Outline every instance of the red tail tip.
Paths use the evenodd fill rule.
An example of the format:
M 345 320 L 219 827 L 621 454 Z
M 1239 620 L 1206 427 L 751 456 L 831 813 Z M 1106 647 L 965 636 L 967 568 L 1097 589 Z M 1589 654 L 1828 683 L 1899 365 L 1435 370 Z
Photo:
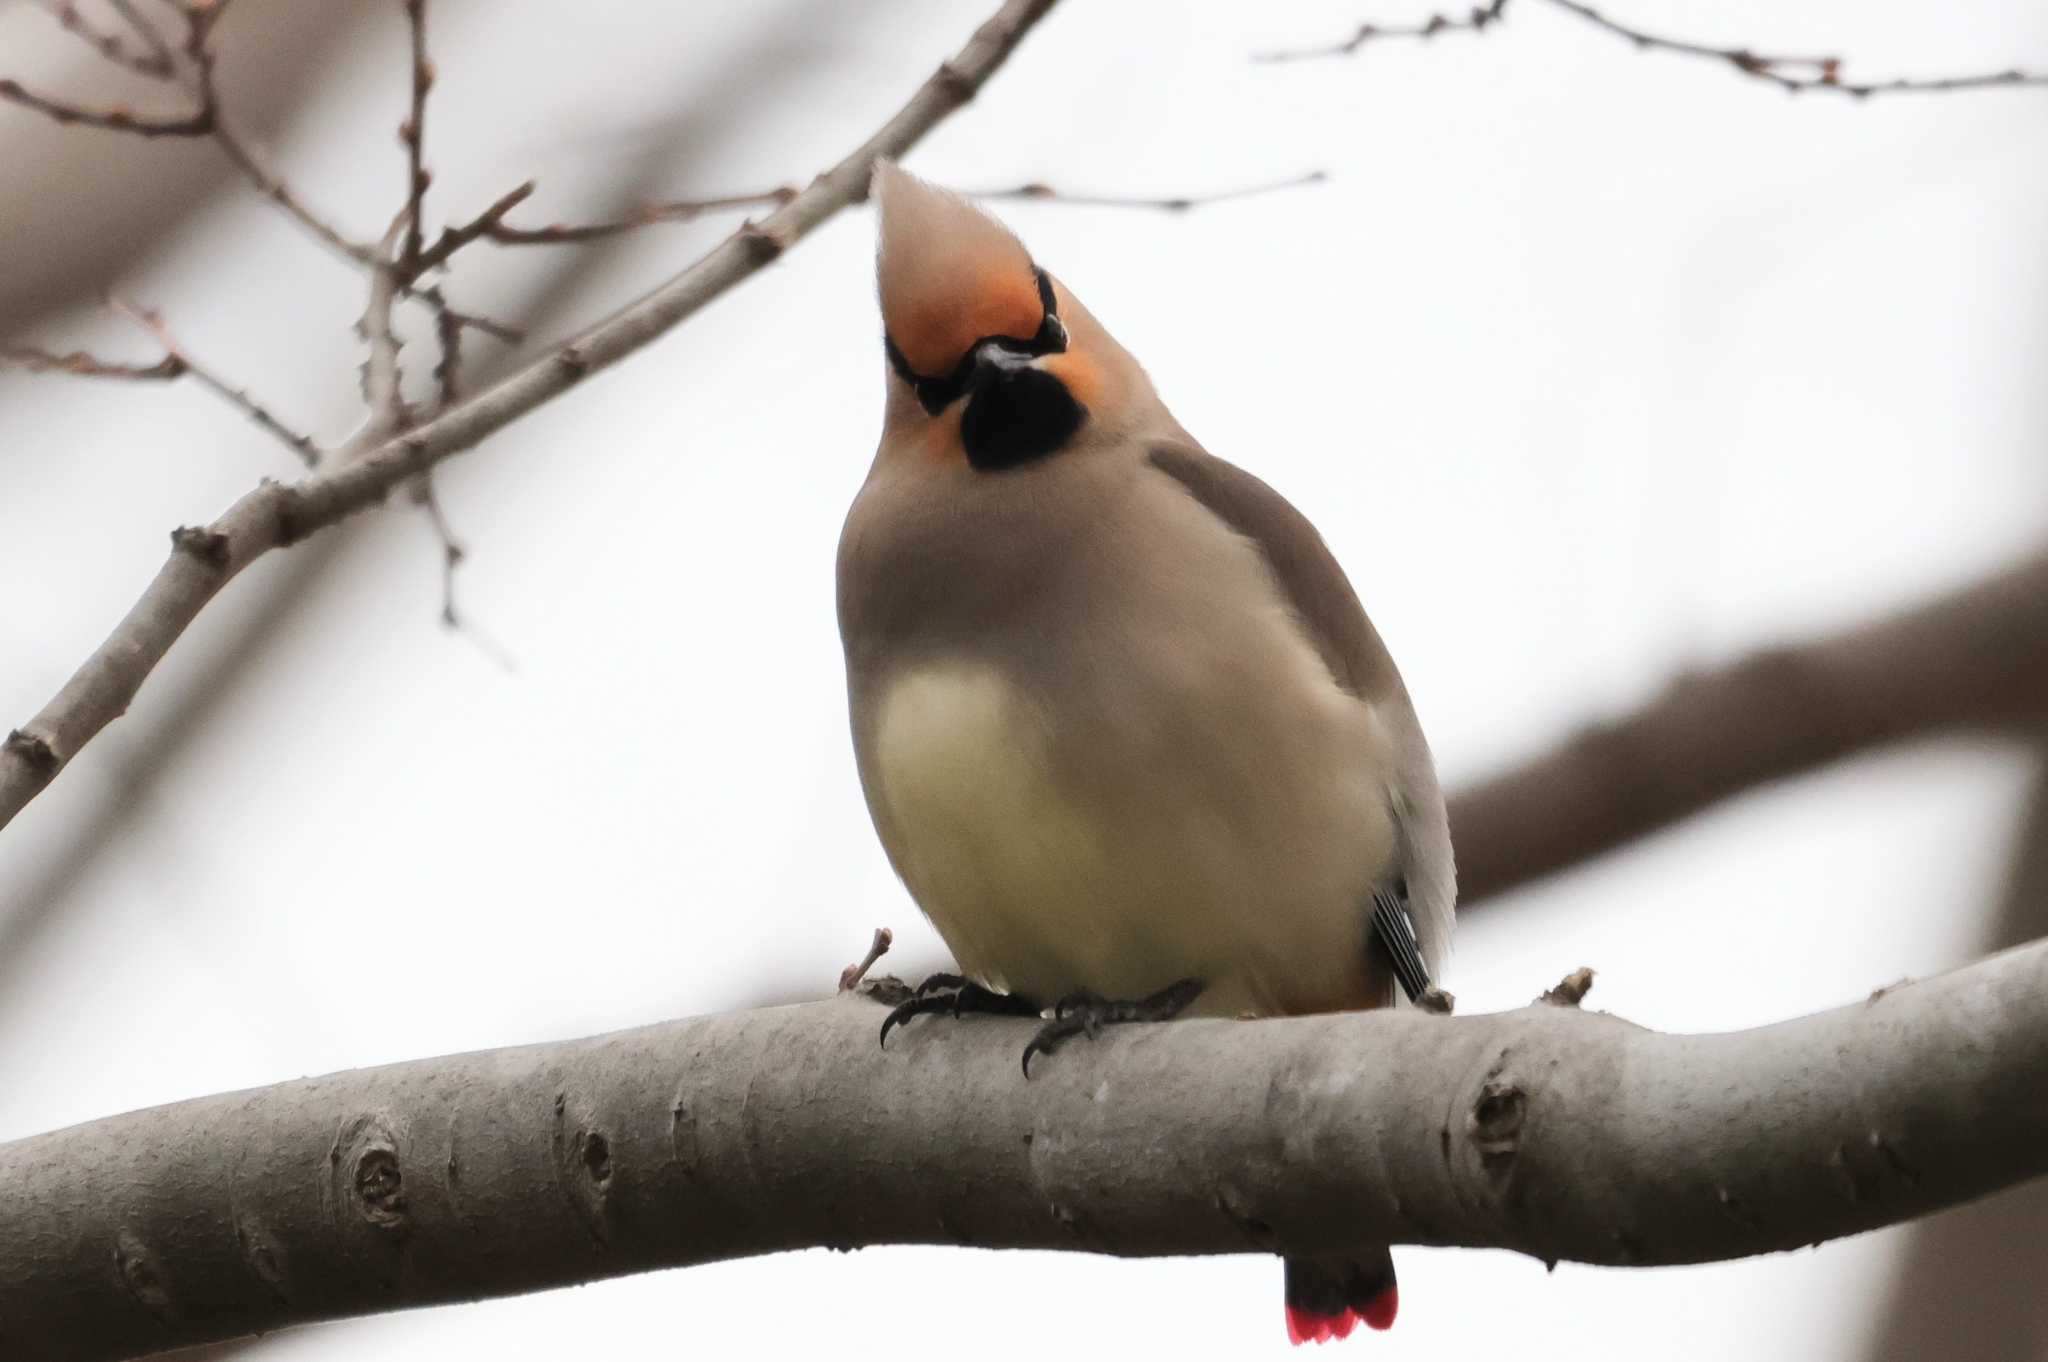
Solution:
M 1362 1312 L 1346 1309 L 1335 1315 L 1320 1315 L 1295 1306 L 1285 1307 L 1288 1336 L 1292 1344 L 1299 1345 L 1312 1341 L 1318 1343 L 1347 1338 L 1361 1321 L 1374 1330 L 1383 1331 L 1392 1327 L 1398 1312 L 1398 1287 L 1390 1286 L 1368 1304 Z
M 1289 1306 L 1285 1310 L 1288 1334 L 1291 1343 L 1298 1345 L 1311 1341 L 1318 1343 L 1349 1337 L 1361 1317 L 1356 1313 L 1347 1309 L 1335 1315 L 1317 1315 L 1299 1307 Z

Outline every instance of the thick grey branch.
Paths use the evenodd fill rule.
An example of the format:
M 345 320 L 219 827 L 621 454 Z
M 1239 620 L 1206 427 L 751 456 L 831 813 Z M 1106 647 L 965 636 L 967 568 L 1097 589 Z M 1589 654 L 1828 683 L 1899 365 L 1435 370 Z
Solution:
M 1006 0 L 999 10 L 878 132 L 759 224 L 747 223 L 704 257 L 641 299 L 496 385 L 339 467 L 290 483 L 266 483 L 247 494 L 205 529 L 175 533 L 169 559 L 128 615 L 43 710 L 0 744 L 0 827 L 13 818 L 93 736 L 124 711 L 156 664 L 226 582 L 260 556 L 373 505 L 450 455 L 467 449 L 591 375 L 641 348 L 771 262 L 838 211 L 864 196 L 872 165 L 878 157 L 902 155 L 940 121 L 967 102 L 1052 6 L 1055 0 Z
M 2018 726 L 2033 733 L 2048 710 L 2048 551 L 1948 596 L 1814 642 L 1759 651 L 1722 668 L 1682 676 L 1642 709 L 1579 733 L 1559 747 L 1450 798 L 1463 907 L 1646 836 L 1719 800 L 1869 748 L 1933 732 Z
M 9 1358 L 103 1359 L 313 1320 L 489 1296 L 800 1247 L 927 1243 L 1082 1250 L 1122 1255 L 1339 1251 L 1369 1242 L 1507 1247 L 1545 1259 L 1641 1266 L 1722 1259 L 1805 1246 L 1963 1202 L 2048 1171 L 2048 941 L 1817 1016 L 1736 1034 L 1674 1037 L 1576 1008 L 1545 1005 L 1470 1019 L 1382 1013 L 1128 1028 L 1063 1052 L 1030 1082 L 1016 1073 L 1027 1021 L 923 1019 L 877 1047 L 878 1007 L 859 997 L 668 1023 L 610 1036 L 368 1069 L 149 1109 L 0 1146 L 0 1321 Z

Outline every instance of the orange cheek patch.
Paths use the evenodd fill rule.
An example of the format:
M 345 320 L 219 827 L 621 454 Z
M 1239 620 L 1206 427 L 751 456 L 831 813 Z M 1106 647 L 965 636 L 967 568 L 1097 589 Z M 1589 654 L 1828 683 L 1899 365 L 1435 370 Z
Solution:
M 959 283 L 963 286 L 906 300 L 901 307 L 890 309 L 885 319 L 890 336 L 915 372 L 928 378 L 949 375 L 973 343 L 989 335 L 1005 335 L 1026 341 L 1037 333 L 1043 317 L 1034 279 L 1026 272 L 1006 269 L 981 272 Z
M 1099 408 L 1106 393 L 1107 385 L 1105 376 L 1099 367 L 1078 351 L 1070 349 L 1041 360 L 1039 366 L 1062 381 L 1076 401 L 1091 410 Z

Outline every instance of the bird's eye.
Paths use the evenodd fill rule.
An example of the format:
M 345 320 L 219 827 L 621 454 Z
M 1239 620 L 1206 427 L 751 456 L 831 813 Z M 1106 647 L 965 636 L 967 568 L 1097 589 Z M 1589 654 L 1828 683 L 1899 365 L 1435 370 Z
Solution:
M 1034 267 L 1034 272 L 1039 295 L 1044 311 L 1042 324 L 1032 343 L 1032 348 L 1038 353 L 1060 353 L 1066 350 L 1069 339 L 1067 329 L 1057 316 L 1055 296 L 1049 276 L 1043 269 Z
M 1048 310 L 1040 329 L 1033 341 L 1033 349 L 1039 353 L 1060 353 L 1066 350 L 1068 343 L 1068 334 L 1064 325 L 1056 315 Z

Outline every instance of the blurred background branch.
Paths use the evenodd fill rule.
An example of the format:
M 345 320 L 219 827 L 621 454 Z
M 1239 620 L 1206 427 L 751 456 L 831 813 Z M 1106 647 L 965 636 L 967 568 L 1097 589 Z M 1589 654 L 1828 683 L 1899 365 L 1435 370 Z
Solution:
M 1616 19 L 1577 0 L 1527 0 L 1553 7 L 1631 44 L 1639 50 L 1707 60 L 1723 64 L 1743 76 L 1770 84 L 1789 94 L 1818 91 L 1862 98 L 1877 94 L 1938 93 L 1999 88 L 2048 87 L 2048 75 L 2015 68 L 1959 75 L 1898 77 L 1879 81 L 1857 81 L 1846 78 L 1841 56 L 1801 56 L 1765 53 L 1746 46 L 1720 46 L 1670 37 Z M 1260 53 L 1256 60 L 1272 63 L 1352 56 L 1370 44 L 1391 40 L 1430 40 L 1447 33 L 1482 34 L 1505 19 L 1511 0 L 1494 0 L 1458 15 L 1437 12 L 1415 25 L 1363 23 L 1344 41 L 1322 47 Z
M 1613 850 L 1727 798 L 1879 745 L 1958 730 L 2004 731 L 2025 738 L 2048 714 L 2048 552 L 2039 553 L 1972 586 L 1887 618 L 1818 639 L 1761 650 L 1724 667 L 1678 677 L 1643 709 L 1583 730 L 1556 748 L 1450 797 L 1462 909 Z

